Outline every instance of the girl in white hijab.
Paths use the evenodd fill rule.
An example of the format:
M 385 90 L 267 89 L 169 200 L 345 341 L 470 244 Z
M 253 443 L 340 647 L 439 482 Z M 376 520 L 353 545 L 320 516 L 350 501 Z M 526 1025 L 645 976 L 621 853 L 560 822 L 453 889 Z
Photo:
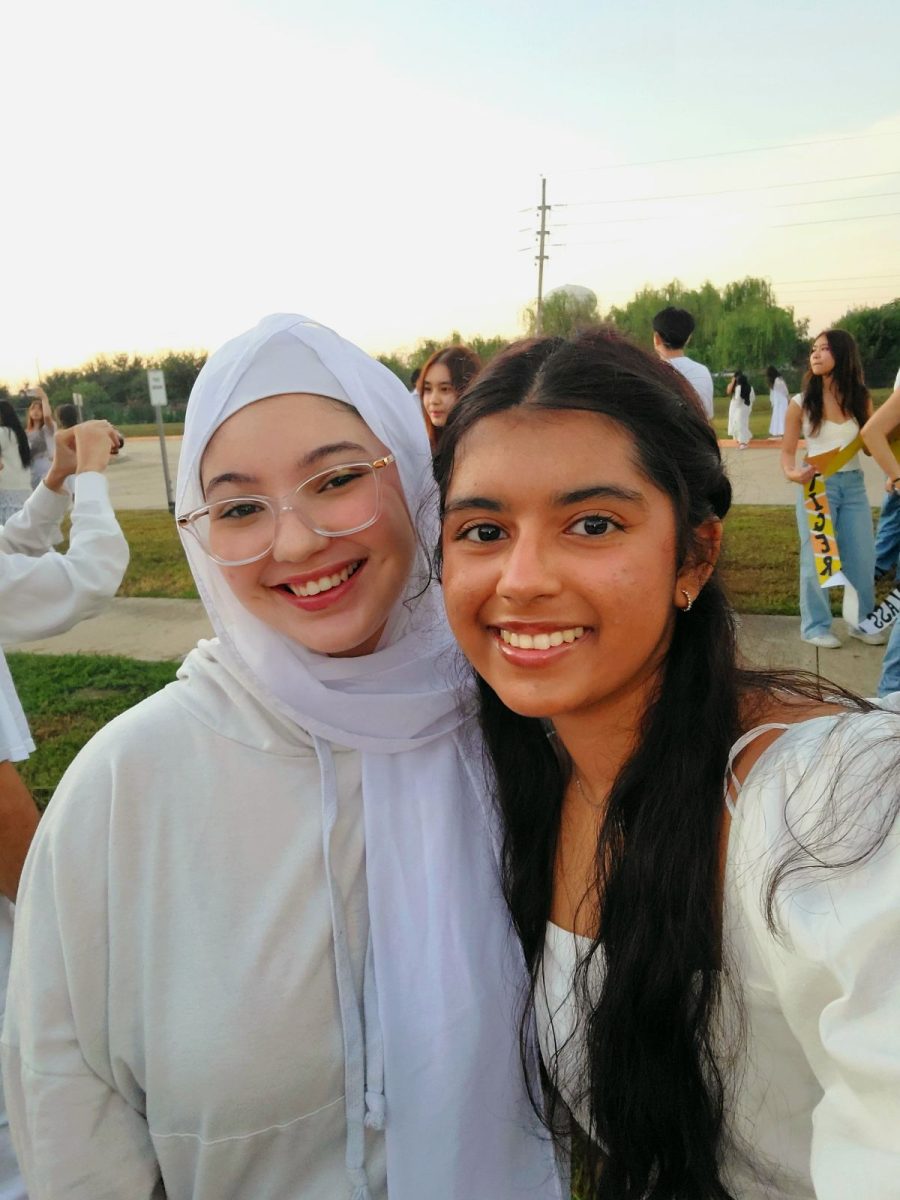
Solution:
M 414 403 L 394 375 L 331 331 L 300 316 L 276 314 L 220 349 L 205 366 L 190 397 L 178 483 L 177 510 L 188 559 L 219 638 L 193 650 L 172 685 L 110 724 L 83 750 L 67 773 L 39 829 L 23 875 L 3 1050 L 13 1130 L 32 1200 L 295 1198 L 514 1200 L 561 1197 L 552 1152 L 528 1103 L 519 1062 L 515 1010 L 523 973 L 497 884 L 480 767 L 457 703 L 454 650 L 420 544 L 432 544 L 428 444 Z

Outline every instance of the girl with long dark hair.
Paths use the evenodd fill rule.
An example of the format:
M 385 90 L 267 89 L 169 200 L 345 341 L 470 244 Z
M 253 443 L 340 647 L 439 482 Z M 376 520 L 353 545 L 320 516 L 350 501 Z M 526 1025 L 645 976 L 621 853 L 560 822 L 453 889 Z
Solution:
M 12 403 L 7 400 L 0 400 L 0 487 L 0 525 L 22 508 L 31 492 L 31 453 L 27 436 Z
M 755 392 L 743 370 L 736 370 L 727 386 L 726 394 L 731 397 L 728 420 L 728 435 L 738 442 L 738 449 L 746 449 L 752 437 L 749 426 L 750 417 L 755 399 Z
M 474 351 L 463 345 L 453 345 L 437 351 L 426 362 L 416 382 L 416 386 L 421 403 L 427 431 L 432 450 L 436 450 L 449 413 L 459 397 L 481 370 L 481 360 Z
M 862 1187 L 871 1196 L 896 1195 L 900 1117 L 900 844 L 898 837 L 900 718 L 808 675 L 749 671 L 736 660 L 734 620 L 715 566 L 732 493 L 714 434 L 688 385 L 639 349 L 604 331 L 519 343 L 493 362 L 453 412 L 434 463 L 444 516 L 440 563 L 450 624 L 475 671 L 503 838 L 503 887 L 531 971 L 520 1031 L 527 1062 L 534 1020 L 551 1093 L 550 1128 L 568 1111 L 587 1134 L 581 1196 L 594 1200 L 844 1200 Z
M 813 344 L 801 398 L 788 405 L 780 464 L 787 480 L 806 485 L 817 472 L 810 464 L 796 464 L 799 436 L 805 437 L 807 456 L 814 456 L 850 446 L 872 413 L 871 398 L 865 384 L 861 360 L 853 337 L 842 330 L 831 329 L 818 334 Z M 884 644 L 885 633 L 865 633 L 857 626 L 874 608 L 875 551 L 872 515 L 858 453 L 824 482 L 844 575 L 856 593 L 856 600 L 849 603 L 847 589 L 844 593 L 844 613 L 850 636 L 874 644 Z M 796 516 L 800 541 L 800 600 L 802 640 L 819 648 L 836 649 L 842 644 L 833 632 L 829 589 L 823 589 L 817 576 L 802 485 L 797 491 Z

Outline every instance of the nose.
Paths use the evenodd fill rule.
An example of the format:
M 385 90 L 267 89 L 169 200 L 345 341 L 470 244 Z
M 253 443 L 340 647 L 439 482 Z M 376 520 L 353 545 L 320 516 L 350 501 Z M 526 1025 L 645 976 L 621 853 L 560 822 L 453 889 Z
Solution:
M 274 541 L 270 556 L 277 562 L 301 562 L 322 550 L 332 539 L 311 529 L 304 523 L 296 509 L 285 507 L 277 513 Z
M 507 600 L 519 604 L 524 604 L 545 597 L 557 596 L 561 590 L 561 583 L 552 563 L 550 555 L 538 537 L 520 533 L 509 541 L 497 586 L 497 594 Z

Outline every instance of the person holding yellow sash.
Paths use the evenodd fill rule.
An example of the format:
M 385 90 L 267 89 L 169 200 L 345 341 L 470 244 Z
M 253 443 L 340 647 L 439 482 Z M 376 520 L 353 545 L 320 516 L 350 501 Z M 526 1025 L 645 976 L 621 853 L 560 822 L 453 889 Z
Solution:
M 802 396 L 794 397 L 786 417 L 780 465 L 787 479 L 798 484 L 797 521 L 800 540 L 800 584 L 801 640 L 820 648 L 840 648 L 841 640 L 831 631 L 832 617 L 827 589 L 836 583 L 845 585 L 844 612 L 851 638 L 882 645 L 885 634 L 863 632 L 857 623 L 874 608 L 874 541 L 872 516 L 857 453 L 830 472 L 821 460 L 852 446 L 873 410 L 855 340 L 843 330 L 826 330 L 816 337 L 810 355 L 810 367 L 804 380 Z M 799 466 L 796 461 L 800 433 L 806 440 L 807 462 Z M 811 487 L 818 474 L 825 476 L 824 486 Z

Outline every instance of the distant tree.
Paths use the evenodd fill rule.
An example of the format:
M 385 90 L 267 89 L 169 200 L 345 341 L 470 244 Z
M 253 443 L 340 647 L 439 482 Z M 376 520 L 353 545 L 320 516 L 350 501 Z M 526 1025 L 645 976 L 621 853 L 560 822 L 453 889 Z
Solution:
M 484 365 L 489 362 L 509 345 L 509 339 L 500 336 L 484 337 L 479 335 L 471 338 L 467 343 L 479 357 Z
M 624 306 L 611 308 L 606 318 L 609 322 L 641 344 L 652 346 L 652 318 L 659 310 L 669 305 L 687 309 L 695 318 L 696 326 L 689 345 L 689 353 L 716 372 L 742 366 L 749 371 L 759 371 L 771 362 L 785 367 L 804 353 L 803 341 L 807 332 L 806 323 L 797 321 L 791 308 L 777 305 L 770 283 L 764 279 L 750 277 L 727 284 L 721 291 L 708 281 L 696 289 L 687 289 L 677 279 L 659 288 L 644 287 Z
M 848 332 L 855 338 L 862 358 L 868 384 L 874 387 L 891 386 L 900 367 L 900 297 L 879 306 L 850 309 L 834 325 Z
M 597 298 L 589 289 L 580 289 L 578 294 L 563 288 L 557 288 L 543 299 L 541 329 L 542 334 L 549 336 L 569 336 L 585 328 L 598 324 L 600 320 Z M 523 309 L 523 321 L 528 336 L 534 336 L 537 326 L 537 301 Z
M 391 370 L 405 386 L 409 387 L 409 381 L 410 373 L 405 361 L 397 353 L 392 354 L 381 354 L 377 356 L 377 360 Z

